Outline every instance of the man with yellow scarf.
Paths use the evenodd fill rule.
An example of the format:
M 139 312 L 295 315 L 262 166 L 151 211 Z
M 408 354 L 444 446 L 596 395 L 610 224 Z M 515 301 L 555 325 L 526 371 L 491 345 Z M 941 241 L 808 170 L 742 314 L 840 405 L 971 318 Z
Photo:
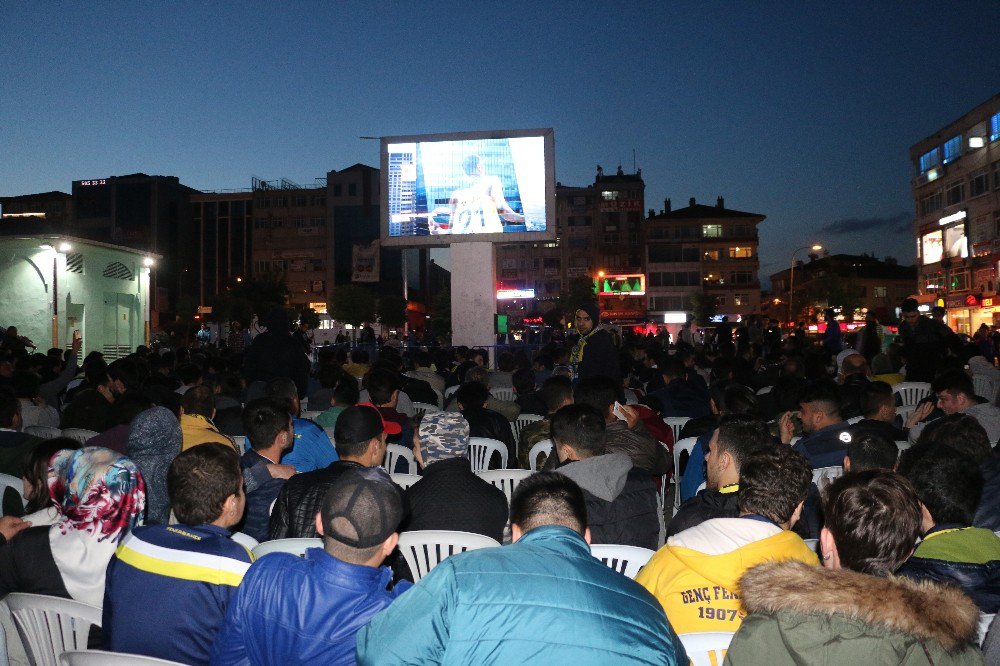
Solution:
M 619 353 L 611 333 L 600 326 L 600 311 L 597 302 L 587 302 L 580 305 L 575 314 L 575 327 L 580 336 L 570 355 L 570 362 L 576 381 L 596 376 L 608 376 L 620 384 L 622 378 L 619 360 Z

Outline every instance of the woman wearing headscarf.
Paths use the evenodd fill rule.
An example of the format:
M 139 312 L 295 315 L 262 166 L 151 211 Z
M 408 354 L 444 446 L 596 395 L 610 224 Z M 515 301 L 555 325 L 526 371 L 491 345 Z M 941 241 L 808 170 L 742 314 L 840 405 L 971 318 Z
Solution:
M 133 421 L 127 443 L 127 454 L 138 466 L 145 481 L 147 497 L 146 524 L 168 524 L 170 511 L 169 498 L 167 492 L 167 473 L 173 459 L 181 452 L 182 440 L 182 432 L 178 420 L 170 410 L 163 407 L 154 407 L 140 413 Z
M 103 603 L 106 568 L 121 539 L 141 522 L 145 501 L 145 490 L 142 476 L 134 462 L 118 453 L 104 448 L 89 447 L 77 450 L 60 450 L 51 459 L 49 473 L 49 490 L 61 517 L 54 525 L 29 528 L 0 548 L 0 597 L 11 592 L 27 592 L 73 599 L 97 606 Z

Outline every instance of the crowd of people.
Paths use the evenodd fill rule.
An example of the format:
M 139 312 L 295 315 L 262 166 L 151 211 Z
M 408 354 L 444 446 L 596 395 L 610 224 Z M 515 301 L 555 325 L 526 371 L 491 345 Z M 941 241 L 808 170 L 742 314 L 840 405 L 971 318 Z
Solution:
M 995 347 L 957 334 L 907 299 L 896 336 L 872 319 L 855 334 L 788 332 L 756 317 L 719 327 L 707 343 L 693 335 L 691 322 L 676 336 L 635 334 L 602 324 L 596 303 L 580 304 L 568 344 L 551 343 L 532 354 L 460 347 L 336 346 L 318 348 L 311 363 L 283 310 L 262 318 L 267 331 L 231 347 L 200 339 L 193 348 L 146 348 L 110 362 L 79 347 L 31 354 L 13 327 L 0 341 L 0 472 L 22 479 L 24 493 L 5 493 L 0 524 L 0 594 L 27 592 L 74 599 L 103 609 L 92 647 L 195 664 L 390 663 L 687 663 L 684 635 L 702 632 L 733 633 L 725 661 L 735 664 L 861 663 L 974 664 L 1000 660 L 1000 629 L 988 628 L 1000 605 L 1000 409 Z M 414 576 L 398 547 L 399 535 L 423 529 L 476 533 L 505 545 L 450 556 L 422 577 Z M 474 472 L 468 451 L 473 436 L 497 440 L 506 455 L 495 454 L 488 465 L 533 470 L 509 496 Z M 591 556 L 590 544 L 618 544 L 656 551 L 632 580 Z M 386 467 L 389 443 L 410 449 L 421 479 L 403 489 Z M 289 538 L 321 539 L 304 557 L 274 552 L 255 559 L 246 538 L 257 543 Z M 916 407 L 900 410 L 894 384 L 927 381 L 931 389 Z M 6 618 L 11 664 L 19 659 L 16 635 Z M 683 421 L 676 439 L 666 420 Z M 511 424 L 527 413 L 536 417 L 517 428 Z

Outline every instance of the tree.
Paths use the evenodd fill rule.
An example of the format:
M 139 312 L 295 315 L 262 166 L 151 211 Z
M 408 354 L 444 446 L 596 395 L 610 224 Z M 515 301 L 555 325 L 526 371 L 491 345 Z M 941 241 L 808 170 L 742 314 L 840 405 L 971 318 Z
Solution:
M 225 291 L 212 299 L 213 313 L 212 318 L 216 321 L 239 321 L 247 327 L 254 316 L 261 317 L 272 310 L 286 305 L 288 293 L 283 274 L 273 273 L 263 273 L 252 279 L 246 279 L 229 285 Z
M 693 316 L 701 326 L 706 326 L 710 324 L 713 317 L 717 315 L 717 302 L 715 296 L 702 291 L 691 294 L 690 299 L 690 304 Z
M 380 322 L 384 325 L 391 328 L 401 328 L 406 322 L 407 300 L 400 295 L 392 294 L 387 294 L 378 299 L 376 310 Z
M 358 328 L 362 323 L 375 320 L 376 314 L 375 300 L 367 289 L 353 284 L 349 283 L 333 287 L 328 306 L 328 311 L 333 319 L 339 322 L 349 324 Z
M 558 308 L 567 321 L 573 321 L 574 315 L 580 304 L 596 300 L 596 289 L 593 280 L 589 277 L 575 277 L 568 280 L 567 289 L 561 292 L 558 303 Z
M 298 311 L 296 319 L 301 323 L 308 324 L 309 328 L 314 330 L 318 328 L 320 323 L 320 319 L 318 314 L 312 307 L 305 307 Z

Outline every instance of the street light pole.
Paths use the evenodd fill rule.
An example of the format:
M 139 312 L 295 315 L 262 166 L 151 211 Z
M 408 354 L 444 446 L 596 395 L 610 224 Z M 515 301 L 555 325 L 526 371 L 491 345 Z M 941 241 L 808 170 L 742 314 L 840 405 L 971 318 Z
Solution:
M 817 244 L 809 246 L 805 246 L 798 248 L 792 252 L 790 266 L 789 290 L 788 305 L 788 319 L 790 322 L 794 322 L 793 314 L 794 314 L 793 306 L 794 294 L 794 280 L 795 258 L 796 253 L 803 250 L 819 251 L 823 249 L 821 245 Z

